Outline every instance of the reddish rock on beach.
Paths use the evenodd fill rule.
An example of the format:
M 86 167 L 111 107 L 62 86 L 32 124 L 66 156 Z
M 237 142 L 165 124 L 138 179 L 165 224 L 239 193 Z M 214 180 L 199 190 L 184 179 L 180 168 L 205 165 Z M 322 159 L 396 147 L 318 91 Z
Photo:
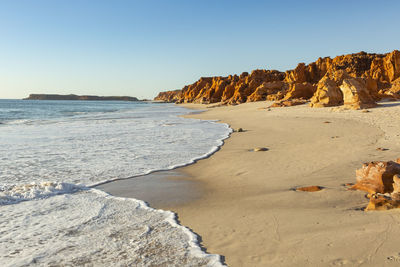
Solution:
M 349 79 L 345 79 L 339 89 L 342 91 L 344 105 L 351 108 L 351 109 L 355 109 L 368 108 L 376 106 L 376 102 L 367 89 L 365 80 L 360 78 L 351 78 Z
M 395 161 L 382 162 L 382 161 L 363 164 L 361 169 L 356 170 L 356 175 L 357 183 L 351 188 L 353 189 L 362 190 L 368 192 L 368 196 L 370 200 L 366 210 L 386 210 L 400 207 L 400 158 Z
M 367 163 L 363 164 L 362 168 L 356 170 L 356 177 L 357 183 L 353 187 L 354 189 L 361 190 L 365 191 L 369 193 L 393 193 L 393 176 L 400 173 L 400 158 L 396 162 L 392 161 L 385 162 L 381 161 Z
M 321 190 L 324 188 L 320 186 L 307 186 L 305 187 L 300 187 L 296 188 L 296 191 L 313 192 L 316 192 Z
M 289 100 L 281 100 L 274 103 L 269 107 L 288 107 L 292 106 L 301 105 L 307 103 L 307 100 L 297 99 L 293 99 Z
M 335 106 L 343 104 L 343 96 L 342 92 L 336 84 L 335 81 L 331 80 L 328 76 L 325 76 L 318 82 L 316 91 L 311 100 L 310 106 L 313 107 L 322 107 Z

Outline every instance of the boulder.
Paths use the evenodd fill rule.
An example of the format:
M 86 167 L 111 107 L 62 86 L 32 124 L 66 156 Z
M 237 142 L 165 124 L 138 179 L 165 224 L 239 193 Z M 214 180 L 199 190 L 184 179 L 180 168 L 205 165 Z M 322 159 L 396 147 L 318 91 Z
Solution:
M 390 161 L 386 162 L 382 161 L 372 162 L 363 164 L 362 168 L 356 170 L 356 177 L 357 183 L 351 188 L 355 189 L 365 191 L 372 194 L 377 193 L 382 193 L 380 194 L 388 193 L 392 193 L 393 191 L 394 176 L 400 174 L 400 159 L 397 159 L 397 161 Z
M 388 210 L 400 207 L 400 158 L 395 161 L 382 162 L 384 161 L 365 163 L 361 169 L 356 170 L 356 177 L 357 183 L 350 188 L 368 192 L 369 203 L 365 210 Z
M 330 79 L 326 76 L 324 76 L 319 82 L 317 86 L 317 90 L 316 91 L 311 99 L 310 107 L 322 107 L 335 106 L 343 104 L 343 95 L 341 91 L 334 81 Z
M 344 105 L 352 109 L 357 109 L 368 108 L 376 106 L 376 102 L 375 101 L 367 89 L 365 80 L 361 78 L 351 78 L 347 79 L 344 79 L 342 84 L 340 87 L 341 92 L 342 90 Z

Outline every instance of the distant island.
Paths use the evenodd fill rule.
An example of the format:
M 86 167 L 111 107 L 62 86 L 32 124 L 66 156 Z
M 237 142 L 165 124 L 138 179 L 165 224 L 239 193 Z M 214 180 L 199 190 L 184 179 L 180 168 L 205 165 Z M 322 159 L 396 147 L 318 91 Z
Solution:
M 51 94 L 30 94 L 29 97 L 22 99 L 25 100 L 78 100 L 99 101 L 139 101 L 139 99 L 135 97 L 123 96 L 104 96 L 82 95 L 82 96 L 71 94 L 67 95 Z

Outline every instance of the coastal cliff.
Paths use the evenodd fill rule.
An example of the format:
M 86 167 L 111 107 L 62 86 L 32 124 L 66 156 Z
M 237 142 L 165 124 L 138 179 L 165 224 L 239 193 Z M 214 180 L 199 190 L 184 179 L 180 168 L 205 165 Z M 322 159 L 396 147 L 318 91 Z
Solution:
M 103 96 L 83 95 L 81 96 L 72 94 L 68 95 L 48 94 L 30 94 L 29 97 L 28 97 L 23 100 L 79 100 L 100 101 L 139 101 L 136 97 L 122 96 Z
M 275 70 L 255 70 L 250 73 L 245 72 L 239 75 L 230 75 L 226 77 L 202 77 L 196 82 L 179 90 L 162 92 L 154 99 L 168 102 L 185 103 L 208 103 L 237 104 L 258 101 L 269 100 L 273 101 L 298 99 L 311 100 L 311 107 L 331 106 L 343 104 L 347 104 L 355 108 L 365 107 L 364 102 L 369 106 L 384 97 L 391 97 L 398 98 L 400 94 L 400 53 L 397 49 L 392 52 L 384 54 L 373 54 L 364 52 L 339 56 L 332 59 L 330 57 L 320 58 L 316 61 L 309 64 L 301 63 L 294 69 L 283 72 Z

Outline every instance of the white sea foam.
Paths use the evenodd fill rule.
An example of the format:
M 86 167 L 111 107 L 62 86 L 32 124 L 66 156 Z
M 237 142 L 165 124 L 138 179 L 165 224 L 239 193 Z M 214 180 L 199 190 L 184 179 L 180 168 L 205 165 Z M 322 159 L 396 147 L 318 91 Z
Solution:
M 0 266 L 51 265 L 74 266 L 78 265 L 105 266 L 169 266 L 222 266 L 219 255 L 207 254 L 200 250 L 196 236 L 186 228 L 177 224 L 173 213 L 150 208 L 143 202 L 138 200 L 112 197 L 99 190 L 92 189 L 70 194 L 57 195 L 49 198 L 21 202 L 16 205 L 6 205 L 1 208 L 0 225 Z
M 176 116 L 176 112 L 169 114 L 167 109 L 164 115 L 161 109 L 154 113 L 144 114 L 136 112 L 125 112 L 118 114 L 98 116 L 87 118 L 78 118 L 58 120 L 58 123 L 31 125 L 22 124 L 14 125 L 3 125 L 0 134 L 0 182 L 16 184 L 27 183 L 34 181 L 52 181 L 76 183 L 91 185 L 108 180 L 126 178 L 150 172 L 154 170 L 168 169 L 190 163 L 214 151 L 229 134 L 230 130 L 227 125 L 213 122 L 181 118 Z M 142 118 L 132 118 L 133 116 L 142 115 Z
M 43 182 L 39 183 L 37 182 L 33 182 L 28 184 L 10 185 L 0 185 L 0 205 L 15 204 L 21 201 L 24 201 L 49 197 L 55 195 L 69 193 L 73 193 L 77 191 L 86 188 L 83 186 L 69 183 L 57 182 Z
M 204 253 L 200 248 L 196 237 L 188 228 L 178 225 L 172 212 L 152 209 L 140 200 L 113 197 L 101 191 L 86 187 L 108 180 L 120 179 L 164 169 L 170 169 L 189 164 L 216 151 L 231 131 L 227 125 L 215 122 L 181 118 L 176 116 L 188 111 L 178 107 L 169 105 L 144 105 L 137 108 L 118 111 L 83 113 L 76 111 L 76 116 L 45 119 L 29 119 L 4 124 L 1 128 L 0 137 L 0 266 L 45 265 L 81 265 L 110 266 L 110 264 L 122 266 L 221 266 L 220 256 Z

